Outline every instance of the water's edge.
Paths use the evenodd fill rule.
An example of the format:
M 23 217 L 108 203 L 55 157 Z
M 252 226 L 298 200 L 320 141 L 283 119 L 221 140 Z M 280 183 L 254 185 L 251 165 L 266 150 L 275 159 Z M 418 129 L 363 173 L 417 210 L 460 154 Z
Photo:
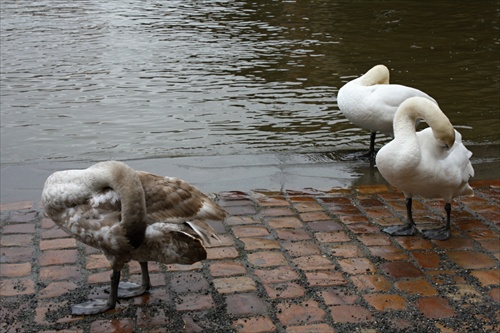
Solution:
M 381 184 L 386 182 L 374 167 L 366 160 L 355 158 L 349 158 L 349 152 L 324 153 L 295 153 L 286 152 L 278 154 L 244 155 L 207 156 L 125 160 L 133 168 L 158 174 L 178 177 L 187 181 L 208 193 L 234 190 L 247 191 L 260 189 L 273 190 L 301 190 L 309 188 L 323 190 L 334 188 L 345 188 L 358 185 Z M 29 200 L 38 201 L 45 179 L 52 173 L 58 170 L 86 168 L 94 163 L 87 161 L 46 161 L 14 165 L 2 165 L 0 173 L 0 191 L 2 203 Z M 475 179 L 500 179 L 500 145 L 477 145 L 468 147 L 474 154 L 472 160 L 475 171 Z

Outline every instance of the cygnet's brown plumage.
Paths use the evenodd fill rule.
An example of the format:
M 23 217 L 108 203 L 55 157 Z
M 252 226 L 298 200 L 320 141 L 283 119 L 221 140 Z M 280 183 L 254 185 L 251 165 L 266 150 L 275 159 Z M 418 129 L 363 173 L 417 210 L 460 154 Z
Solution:
M 217 233 L 204 221 L 211 220 L 223 220 L 226 215 L 225 211 L 195 187 L 177 178 L 164 177 L 145 172 L 134 170 L 122 162 L 109 161 L 96 164 L 84 170 L 69 170 L 56 172 L 47 179 L 42 194 L 42 201 L 46 214 L 60 227 L 79 241 L 103 251 L 110 263 L 113 270 L 111 277 L 111 288 L 108 300 L 92 300 L 72 306 L 72 313 L 86 315 L 100 313 L 115 307 L 118 297 L 124 298 L 138 296 L 150 289 L 150 282 L 147 261 L 155 261 L 167 264 L 191 264 L 206 259 L 207 254 L 204 244 L 209 244 L 211 240 L 219 240 Z M 141 286 L 126 282 L 119 283 L 121 271 L 125 263 L 135 259 L 141 264 L 142 280 Z

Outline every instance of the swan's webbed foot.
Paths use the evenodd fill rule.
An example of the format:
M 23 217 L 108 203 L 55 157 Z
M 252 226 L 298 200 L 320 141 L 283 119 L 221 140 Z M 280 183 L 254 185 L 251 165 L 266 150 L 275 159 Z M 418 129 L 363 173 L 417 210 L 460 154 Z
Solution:
M 445 226 L 445 227 L 438 228 L 434 229 L 428 229 L 422 230 L 422 233 L 425 238 L 436 240 L 446 240 L 450 238 L 451 234 L 451 232 L 449 228 Z
M 409 223 L 411 224 L 400 225 L 383 228 L 382 231 L 392 236 L 411 236 L 416 234 L 417 230 L 417 229 L 414 225 L 414 224 Z
M 92 315 L 105 312 L 109 310 L 114 309 L 116 304 L 110 304 L 108 300 L 102 299 L 94 299 L 78 304 L 72 305 L 71 309 L 73 315 Z
M 121 298 L 129 298 L 139 296 L 143 294 L 149 290 L 151 286 L 147 285 L 140 285 L 135 283 L 129 282 L 120 282 L 118 288 L 118 297 Z

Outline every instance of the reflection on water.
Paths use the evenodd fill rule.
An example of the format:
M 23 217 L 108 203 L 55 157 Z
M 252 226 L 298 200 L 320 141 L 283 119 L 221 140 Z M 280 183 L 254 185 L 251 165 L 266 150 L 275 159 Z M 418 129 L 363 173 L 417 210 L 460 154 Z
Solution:
M 340 113 L 336 104 L 336 92 L 344 83 L 378 63 L 384 63 L 390 68 L 393 82 L 414 86 L 434 96 L 468 143 L 499 143 L 498 1 L 435 3 L 400 1 L 214 1 L 116 1 L 86 0 L 70 2 L 57 0 L 35 1 L 11 1 L 1 3 L 1 134 L 2 164 L 51 159 L 69 160 L 124 159 L 169 156 L 248 154 L 282 151 L 323 152 L 342 149 L 365 149 L 369 133 L 353 126 Z

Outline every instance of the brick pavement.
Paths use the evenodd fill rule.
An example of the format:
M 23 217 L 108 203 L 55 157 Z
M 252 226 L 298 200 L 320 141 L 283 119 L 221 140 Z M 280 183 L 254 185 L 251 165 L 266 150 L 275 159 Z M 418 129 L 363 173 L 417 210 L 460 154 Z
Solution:
M 209 260 L 190 266 L 150 264 L 153 288 L 149 294 L 131 300 L 122 300 L 115 310 L 97 316 L 83 317 L 69 315 L 69 303 L 82 301 L 90 295 L 98 296 L 109 282 L 109 264 L 100 252 L 76 242 L 44 217 L 38 203 L 27 201 L 1 205 L 0 330 L 4 332 L 122 332 L 304 332 L 489 332 L 498 331 L 500 318 L 500 245 L 498 228 L 500 223 L 500 181 L 475 181 L 476 197 L 456 199 L 452 207 L 452 239 L 445 241 L 430 241 L 418 236 L 392 238 L 380 232 L 381 227 L 400 223 L 405 216 L 404 199 L 400 193 L 384 185 L 367 186 L 323 192 L 314 190 L 277 192 L 263 191 L 219 193 L 220 203 L 230 213 L 226 221 L 213 224 L 223 241 L 209 250 Z M 414 216 L 419 228 L 432 227 L 441 222 L 444 214 L 442 201 L 428 201 L 417 198 L 414 203 Z M 124 279 L 140 282 L 140 267 L 132 262 L 124 272 Z

